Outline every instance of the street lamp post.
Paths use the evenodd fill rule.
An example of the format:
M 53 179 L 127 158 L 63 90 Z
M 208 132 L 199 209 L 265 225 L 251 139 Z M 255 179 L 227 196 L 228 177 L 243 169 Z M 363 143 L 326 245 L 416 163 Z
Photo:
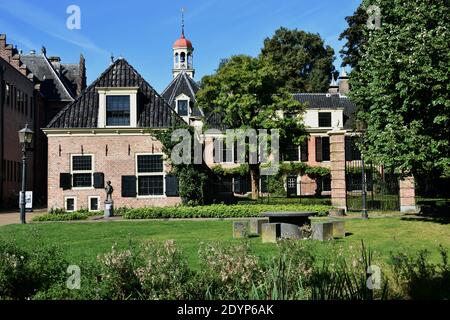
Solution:
M 26 156 L 32 141 L 34 131 L 28 128 L 28 124 L 26 124 L 24 128 L 19 131 L 18 130 L 19 140 L 22 150 L 22 184 L 21 188 L 22 194 L 20 198 L 20 220 L 22 224 L 26 223 L 25 215 L 26 197 L 25 198 L 26 190 L 26 183 L 27 179 L 26 174 L 27 173 L 26 166 L 26 162 L 27 158 Z
M 365 169 L 364 156 L 362 150 L 361 152 L 361 156 L 362 176 L 362 218 L 364 219 L 368 219 L 367 202 L 366 181 Z M 366 127 L 366 124 L 362 121 L 357 121 L 356 126 L 357 124 L 357 130 L 361 132 L 362 141 L 363 145 L 365 142 L 364 135 Z

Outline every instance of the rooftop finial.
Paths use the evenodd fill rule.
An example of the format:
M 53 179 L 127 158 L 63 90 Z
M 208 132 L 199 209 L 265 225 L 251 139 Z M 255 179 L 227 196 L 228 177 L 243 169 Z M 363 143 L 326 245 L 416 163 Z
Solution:
M 111 64 L 115 63 L 114 62 L 114 57 L 113 53 L 111 53 L 110 60 L 111 60 Z
M 185 11 L 184 7 L 181 9 L 182 13 L 182 37 L 184 37 L 184 13 Z

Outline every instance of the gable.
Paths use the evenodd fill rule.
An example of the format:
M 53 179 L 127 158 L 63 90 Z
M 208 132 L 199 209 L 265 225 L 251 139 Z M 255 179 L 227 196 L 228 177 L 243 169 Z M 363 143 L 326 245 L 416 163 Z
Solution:
M 47 126 L 49 128 L 98 128 L 99 102 L 99 95 L 97 91 L 98 88 L 127 88 L 134 87 L 138 88 L 137 105 L 137 126 L 143 128 L 165 128 L 169 127 L 177 121 L 183 121 L 166 102 L 143 78 L 125 59 L 117 59 L 114 63 L 107 68 L 89 87 L 85 89 L 79 97 L 73 102 L 69 104 L 58 113 Z

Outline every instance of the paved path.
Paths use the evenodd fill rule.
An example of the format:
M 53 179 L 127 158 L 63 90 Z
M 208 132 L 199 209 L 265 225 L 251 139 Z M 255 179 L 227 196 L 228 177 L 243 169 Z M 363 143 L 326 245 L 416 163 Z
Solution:
M 5 225 L 12 224 L 16 224 L 20 223 L 20 216 L 18 211 L 16 212 L 0 212 L 0 226 Z M 36 210 L 33 212 L 27 212 L 26 215 L 26 222 L 30 222 L 33 217 L 39 215 L 41 215 L 47 212 L 47 209 L 38 209 L 40 210 Z

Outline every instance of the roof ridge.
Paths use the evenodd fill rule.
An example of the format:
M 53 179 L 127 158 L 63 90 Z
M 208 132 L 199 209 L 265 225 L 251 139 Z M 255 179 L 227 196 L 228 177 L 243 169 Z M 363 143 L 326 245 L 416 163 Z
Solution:
M 56 77 L 59 81 L 62 86 L 66 92 L 72 100 L 72 102 L 75 100 L 73 94 L 69 92 L 68 88 L 66 86 L 63 81 L 60 77 L 58 73 L 56 71 L 53 66 L 48 60 L 48 58 L 44 55 L 43 54 L 44 59 L 52 71 L 55 76 L 56 74 Z

